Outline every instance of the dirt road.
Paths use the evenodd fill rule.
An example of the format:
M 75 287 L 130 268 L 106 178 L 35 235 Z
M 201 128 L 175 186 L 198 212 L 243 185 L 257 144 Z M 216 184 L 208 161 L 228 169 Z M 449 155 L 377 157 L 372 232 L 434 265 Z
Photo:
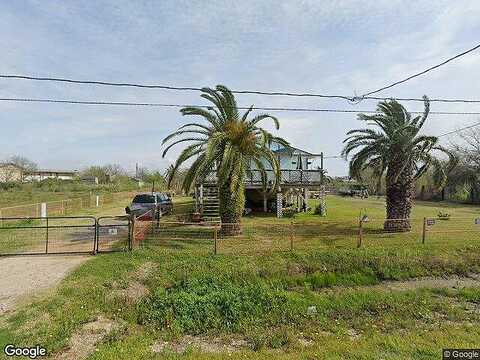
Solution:
M 86 261 L 90 257 L 84 255 L 80 256 L 76 255 L 66 256 L 53 255 L 51 256 L 21 256 L 0 258 L 0 315 L 4 314 L 13 310 L 15 305 L 20 302 L 27 299 L 31 300 L 32 297 L 58 284 L 65 276 L 82 263 Z

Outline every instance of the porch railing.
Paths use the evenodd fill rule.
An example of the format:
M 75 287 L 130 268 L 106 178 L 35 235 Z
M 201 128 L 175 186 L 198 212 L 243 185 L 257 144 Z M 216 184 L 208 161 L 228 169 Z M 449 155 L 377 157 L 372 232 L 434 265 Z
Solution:
M 316 184 L 320 185 L 322 181 L 322 174 L 321 170 L 281 170 L 280 184 L 287 185 L 289 184 L 294 185 L 309 185 Z M 262 185 L 262 176 L 260 170 L 249 170 L 245 181 L 246 185 Z M 215 183 L 217 179 L 215 172 L 210 172 L 206 177 L 204 181 L 206 183 Z M 267 183 L 273 183 L 274 179 L 274 174 L 273 170 L 266 170 L 267 179 Z

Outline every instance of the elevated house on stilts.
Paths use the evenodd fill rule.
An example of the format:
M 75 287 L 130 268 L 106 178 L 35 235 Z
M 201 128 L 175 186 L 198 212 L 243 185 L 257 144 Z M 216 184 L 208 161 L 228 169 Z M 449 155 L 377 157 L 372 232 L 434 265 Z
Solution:
M 323 154 L 315 154 L 290 146 L 284 146 L 273 142 L 270 146 L 277 157 L 281 171 L 280 181 L 277 189 L 273 193 L 274 173 L 268 162 L 264 160 L 264 165 L 267 175 L 267 189 L 263 186 L 261 171 L 252 164 L 245 181 L 246 209 L 252 211 L 275 212 L 278 217 L 282 217 L 285 208 L 292 208 L 298 211 L 306 211 L 310 191 L 321 191 L 324 181 Z M 195 189 L 195 204 L 197 211 L 201 213 L 204 220 L 209 221 L 219 221 L 219 204 L 216 173 L 212 170 Z

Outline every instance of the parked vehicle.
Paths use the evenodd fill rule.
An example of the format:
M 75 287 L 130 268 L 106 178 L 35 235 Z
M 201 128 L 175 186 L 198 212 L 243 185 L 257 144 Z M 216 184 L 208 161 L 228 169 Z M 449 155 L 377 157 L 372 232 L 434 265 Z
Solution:
M 343 188 L 344 189 L 339 190 L 339 195 L 344 196 L 367 198 L 369 197 L 368 189 L 365 185 L 361 184 L 351 184 L 347 189 Z
M 137 218 L 143 215 L 147 218 L 151 219 L 152 215 L 156 218 L 160 218 L 160 215 L 165 215 L 170 214 L 173 210 L 173 204 L 171 198 L 167 194 L 163 193 L 147 193 L 136 195 L 132 201 L 131 205 L 126 208 L 126 212 L 129 214 L 134 214 Z M 149 216 L 144 215 L 150 211 L 152 212 Z

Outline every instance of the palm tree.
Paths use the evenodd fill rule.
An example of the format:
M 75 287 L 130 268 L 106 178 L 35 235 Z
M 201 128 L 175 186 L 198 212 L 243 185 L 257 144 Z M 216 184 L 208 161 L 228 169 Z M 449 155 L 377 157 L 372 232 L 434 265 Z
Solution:
M 449 175 L 449 183 L 453 188 L 460 187 L 469 192 L 470 202 L 473 203 L 478 203 L 480 195 L 480 129 L 470 129 L 470 130 L 459 133 L 459 135 L 462 141 L 460 144 L 452 144 L 452 150 L 456 155 L 459 160 L 458 164 L 455 168 Z
M 188 143 L 178 157 L 170 173 L 169 184 L 182 164 L 188 160 L 194 158 L 185 176 L 183 183 L 183 189 L 188 192 L 196 184 L 201 183 L 210 172 L 215 172 L 218 181 L 220 213 L 222 224 L 234 224 L 221 226 L 224 232 L 237 233 L 241 232 L 240 223 L 245 203 L 245 180 L 248 170 L 254 168 L 259 169 L 265 189 L 267 185 L 266 163 L 274 175 L 271 191 L 275 191 L 280 175 L 280 171 L 277 158 L 268 145 L 273 141 L 285 145 L 289 145 L 286 141 L 273 135 L 257 125 L 263 120 L 271 118 L 277 130 L 279 126 L 279 119 L 267 114 L 258 115 L 248 119 L 254 107 L 252 106 L 241 116 L 232 92 L 224 86 L 218 85 L 215 89 L 203 88 L 201 97 L 211 102 L 213 106 L 206 109 L 199 107 L 185 107 L 179 111 L 185 116 L 200 116 L 206 123 L 193 122 L 182 126 L 163 140 L 162 145 L 168 144 L 163 152 L 163 157 L 175 144 Z
M 394 100 L 378 102 L 377 110 L 378 114 L 372 115 L 358 114 L 359 120 L 366 121 L 368 125 L 373 125 L 376 129 L 369 128 L 347 131 L 347 137 L 344 141 L 345 145 L 342 154 L 346 159 L 355 149 L 356 151 L 350 159 L 349 168 L 351 176 L 360 179 L 363 171 L 370 168 L 378 180 L 386 173 L 386 220 L 384 224 L 384 229 L 390 231 L 409 231 L 411 227 L 409 218 L 412 206 L 412 199 L 415 181 L 431 167 L 438 173 L 442 180 L 440 185 L 445 186 L 446 174 L 456 162 L 453 153 L 438 144 L 439 140 L 436 136 L 421 135 L 420 132 L 429 114 L 429 99 L 424 95 L 424 111 L 422 115 L 413 118 L 400 103 Z M 449 157 L 448 167 L 442 166 L 442 162 L 432 154 L 436 152 L 443 153 Z

